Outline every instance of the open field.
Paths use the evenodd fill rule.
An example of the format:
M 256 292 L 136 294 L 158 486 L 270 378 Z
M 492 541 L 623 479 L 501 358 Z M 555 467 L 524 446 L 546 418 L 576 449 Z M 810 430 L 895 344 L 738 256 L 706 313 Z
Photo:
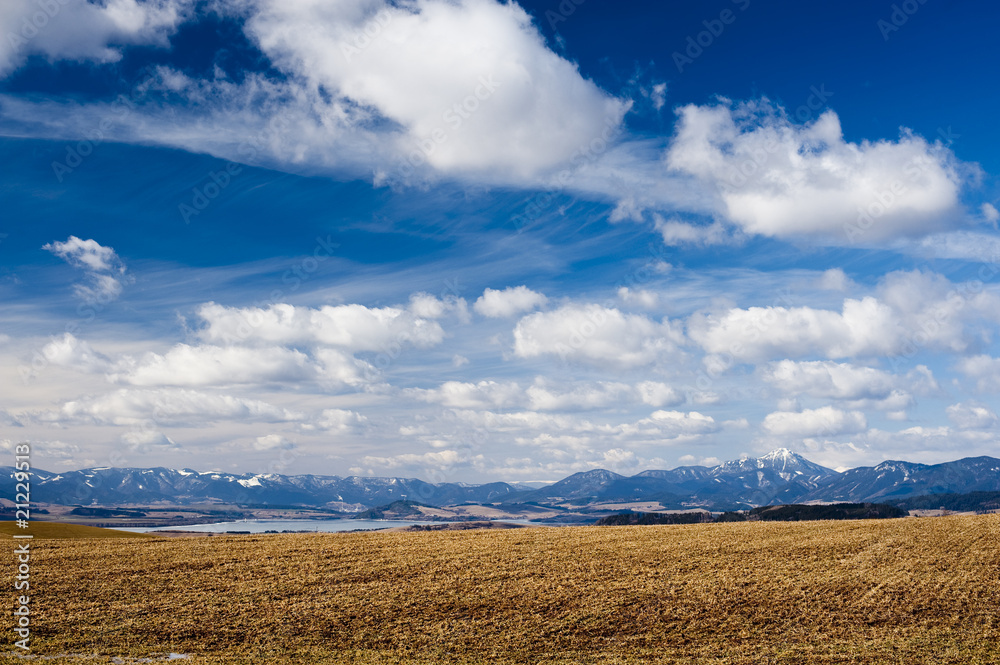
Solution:
M 203 663 L 743 663 L 1000 663 L 1000 516 L 985 516 L 834 522 L 704 524 L 688 526 L 538 528 L 489 531 L 264 535 L 187 539 L 38 541 L 32 544 L 33 653 L 140 657 L 177 652 Z M 57 658 L 46 662 L 83 662 L 78 658 Z M 25 662 L 7 655 L 0 662 Z
M 31 521 L 28 529 L 19 529 L 15 522 L 5 521 L 0 523 L 0 534 L 5 536 L 20 535 L 32 535 L 34 540 L 41 539 L 101 539 L 148 538 L 147 534 L 73 524 L 36 521 Z

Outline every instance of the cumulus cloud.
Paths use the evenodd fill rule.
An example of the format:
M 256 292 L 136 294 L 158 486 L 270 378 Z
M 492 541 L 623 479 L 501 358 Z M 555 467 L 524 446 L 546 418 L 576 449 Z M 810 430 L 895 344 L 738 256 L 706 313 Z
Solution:
M 729 354 L 739 360 L 758 360 L 784 356 L 797 357 L 818 354 L 831 358 L 839 358 L 869 355 L 888 355 L 895 350 L 905 333 L 890 308 L 871 296 L 861 300 L 846 299 L 840 312 L 809 307 L 752 307 L 745 309 L 734 308 L 719 314 L 695 314 L 689 322 L 689 335 L 707 351 L 716 354 Z
M 473 382 L 448 381 L 433 389 L 405 389 L 403 394 L 418 400 L 458 409 L 526 408 L 532 411 L 564 411 L 591 410 L 631 404 L 645 404 L 658 407 L 683 403 L 686 398 L 675 389 L 660 382 L 646 381 L 633 385 L 610 381 L 561 383 L 538 376 L 531 385 L 523 387 L 515 382 L 500 382 L 489 380 Z
M 663 357 L 677 352 L 684 339 L 681 327 L 666 320 L 656 322 L 644 316 L 623 313 L 617 309 L 594 304 L 572 304 L 550 312 L 540 312 L 526 316 L 517 323 L 514 332 L 514 352 L 519 357 L 528 358 L 550 355 L 557 356 L 564 360 L 575 360 L 626 367 L 633 367 L 654 364 Z
M 866 399 L 882 399 L 889 395 L 896 388 L 897 380 L 893 375 L 877 369 L 827 361 L 796 362 L 791 360 L 783 360 L 767 366 L 762 372 L 763 378 L 787 394 L 803 394 L 813 397 L 849 400 Z
M 994 428 L 998 422 L 997 414 L 985 406 L 975 404 L 957 403 L 946 408 L 947 418 L 958 428 L 964 430 L 982 430 Z
M 926 348 L 962 352 L 973 342 L 989 339 L 989 326 L 1000 318 L 1000 298 L 990 291 L 953 284 L 941 275 L 913 271 L 890 273 L 883 278 L 875 296 L 845 299 L 840 311 L 801 306 L 781 306 L 733 308 L 719 312 L 700 312 L 689 318 L 688 335 L 707 351 L 740 361 L 751 361 L 819 355 L 830 359 L 911 354 Z
M 42 347 L 41 353 L 48 362 L 53 365 L 71 368 L 76 370 L 90 373 L 106 371 L 111 365 L 110 359 L 91 348 L 87 342 L 79 339 L 67 332 L 58 338 L 54 338 L 48 343 Z
M 982 216 L 985 221 L 996 228 L 998 223 L 1000 220 L 1000 213 L 995 206 L 990 203 L 986 202 L 981 205 L 980 210 Z
M 514 382 L 498 382 L 490 380 L 484 380 L 475 383 L 455 381 L 448 381 L 433 389 L 408 389 L 403 393 L 420 400 L 455 408 L 490 408 L 511 406 L 523 402 L 523 390 Z
M 121 57 L 121 51 L 114 46 L 139 45 L 168 46 L 168 38 L 187 15 L 193 2 L 189 0 L 113 0 L 97 3 L 86 0 L 54 0 L 50 2 L 37 2 L 30 0 L 5 0 L 0 6 L 0 34 L 6 35 L 0 42 L 0 77 L 7 75 L 21 65 L 29 55 L 41 55 L 51 60 L 91 61 L 101 63 L 117 62 Z
M 996 358 L 986 355 L 977 355 L 963 358 L 957 363 L 957 369 L 967 377 L 976 380 L 976 387 L 979 392 L 1000 392 L 1000 358 Z
M 695 411 L 685 413 L 678 411 L 657 410 L 646 419 L 640 420 L 638 424 L 643 425 L 650 424 L 656 426 L 665 436 L 674 436 L 711 433 L 718 430 L 719 426 L 712 417 Z
M 120 438 L 122 442 L 129 445 L 130 450 L 134 452 L 146 450 L 150 447 L 175 448 L 181 448 L 176 442 L 159 430 L 154 429 L 136 428 L 122 434 Z
M 46 422 L 128 425 L 141 425 L 153 422 L 162 425 L 202 424 L 222 420 L 238 420 L 264 422 L 301 421 L 302 415 L 259 400 L 243 398 L 230 395 L 207 393 L 193 390 L 164 388 L 160 389 L 122 389 L 109 393 L 66 402 L 59 411 L 40 414 L 39 419 Z
M 252 348 L 241 347 L 199 346 L 179 344 L 165 354 L 149 353 L 138 361 L 120 363 L 128 368 L 110 376 L 111 380 L 138 386 L 196 386 L 282 382 L 295 383 L 313 378 L 315 373 L 307 356 L 301 352 L 280 347 Z
M 550 411 L 557 410 L 596 409 L 632 400 L 634 394 L 632 387 L 626 384 L 614 382 L 600 382 L 584 384 L 573 387 L 569 390 L 561 390 L 542 378 L 537 378 L 532 386 L 528 387 L 526 391 L 529 408 L 536 410 Z
M 888 412 L 890 418 L 905 419 L 905 410 L 914 403 L 913 391 L 928 395 L 939 389 L 931 371 L 924 366 L 919 366 L 903 376 L 889 373 L 878 369 L 828 361 L 814 361 L 796 362 L 789 359 L 767 365 L 759 372 L 763 379 L 776 387 L 783 394 L 796 397 L 805 396 L 821 399 L 842 401 L 851 408 L 876 409 Z
M 318 427 L 324 430 L 344 433 L 357 431 L 367 423 L 368 419 L 356 411 L 332 408 L 333 409 L 324 409 L 316 423 Z
M 652 309 L 656 308 L 659 302 L 659 295 L 655 292 L 643 289 L 632 289 L 623 286 L 619 288 L 617 294 L 619 299 L 626 304 L 636 305 L 648 309 Z
M 643 381 L 636 386 L 642 402 L 651 406 L 658 408 L 665 406 L 671 406 L 679 404 L 684 401 L 684 396 L 677 390 L 661 382 L 649 381 Z
M 252 445 L 255 450 L 265 451 L 266 450 L 289 450 L 296 447 L 294 443 L 290 441 L 280 434 L 268 434 L 256 437 L 253 441 Z
M 862 432 L 868 427 L 864 414 L 858 411 L 845 411 L 827 406 L 816 409 L 807 409 L 800 412 L 772 412 L 765 417 L 762 428 L 770 434 L 779 436 L 802 437 L 831 436 Z
M 410 346 L 426 348 L 439 344 L 444 338 L 444 330 L 436 320 L 417 315 L 411 310 L 398 307 L 370 308 L 356 304 L 325 306 L 318 308 L 298 307 L 287 304 L 274 304 L 264 308 L 232 308 L 208 302 L 199 308 L 198 314 L 206 326 L 198 332 L 206 341 L 228 343 L 238 342 L 288 345 L 309 344 L 337 347 L 350 351 L 382 351 L 397 346 Z M 429 304 L 423 301 L 415 308 L 426 315 Z
M 84 271 L 87 280 L 87 284 L 78 284 L 74 286 L 75 295 L 88 304 L 100 303 L 105 304 L 114 300 L 120 295 L 128 278 L 125 265 L 112 248 L 103 246 L 93 239 L 83 240 L 75 236 L 71 236 L 65 241 L 45 244 L 42 248 L 65 260 L 69 264 Z
M 808 124 L 795 125 L 781 108 L 764 99 L 737 104 L 725 100 L 712 106 L 687 105 L 678 110 L 679 124 L 666 158 L 670 169 L 697 177 L 718 190 L 723 217 L 748 233 L 781 238 L 814 237 L 843 244 L 925 234 L 949 225 L 959 211 L 959 196 L 962 177 L 951 152 L 905 130 L 897 141 L 851 143 L 844 140 L 838 116 L 830 110 Z
M 545 305 L 547 299 L 544 294 L 533 291 L 522 285 L 501 290 L 486 288 L 482 296 L 475 301 L 473 308 L 477 313 L 490 318 L 507 318 Z
M 164 144 L 244 162 L 302 171 L 369 173 L 380 183 L 414 182 L 444 176 L 498 183 L 534 182 L 587 150 L 593 140 L 610 141 L 618 134 L 630 102 L 613 97 L 582 76 L 576 65 L 550 50 L 528 14 L 517 4 L 486 0 L 416 0 L 402 4 L 383 0 L 348 0 L 334 3 L 249 0 L 212 3 L 212 8 L 243 21 L 246 35 L 265 55 L 280 77 L 251 72 L 235 81 L 218 70 L 214 78 L 194 79 L 180 71 L 161 66 L 143 89 L 143 101 L 109 130 L 117 140 Z M 76 136 L 109 114 L 108 104 L 47 102 L 9 96 L 3 105 L 7 119 L 49 135 Z M 182 3 L 163 0 L 155 4 L 171 8 Z
M 718 221 L 705 225 L 697 225 L 676 219 L 665 219 L 659 215 L 654 215 L 655 228 L 660 234 L 665 244 L 669 246 L 695 245 L 700 246 L 731 244 L 737 240 L 733 233 Z
M 257 0 L 246 31 L 279 69 L 313 89 L 323 88 L 335 94 L 342 105 L 350 100 L 391 121 L 403 130 L 393 137 L 401 155 L 415 154 L 438 171 L 495 169 L 516 175 L 530 175 L 567 159 L 610 123 L 617 125 L 627 107 L 580 76 L 576 66 L 549 50 L 527 13 L 516 4 L 482 0 L 449 1 L 421 0 L 403 5 L 371 0 L 330 3 L 289 3 L 278 0 Z

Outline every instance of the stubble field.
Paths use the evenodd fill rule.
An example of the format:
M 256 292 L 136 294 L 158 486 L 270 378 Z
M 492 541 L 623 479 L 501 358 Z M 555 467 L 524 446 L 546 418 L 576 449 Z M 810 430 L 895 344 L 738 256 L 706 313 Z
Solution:
M 271 535 L 177 539 L 36 541 L 32 546 L 33 655 L 62 656 L 45 662 L 135 662 L 177 652 L 203 663 L 821 663 L 1000 663 L 1000 515 L 853 522 L 745 523 L 680 526 L 536 528 L 509 531 Z M 0 662 L 22 662 L 10 649 Z M 7 645 L 15 640 L 8 613 Z

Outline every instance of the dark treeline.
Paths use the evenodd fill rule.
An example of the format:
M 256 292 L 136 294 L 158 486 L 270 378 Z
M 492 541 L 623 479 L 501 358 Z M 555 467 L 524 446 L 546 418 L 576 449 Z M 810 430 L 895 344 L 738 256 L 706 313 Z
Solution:
M 1000 492 L 994 491 L 979 491 L 968 493 L 951 493 L 927 495 L 894 501 L 891 504 L 907 510 L 924 510 L 943 509 L 959 512 L 982 512 L 1000 509 Z
M 758 507 L 749 511 L 727 512 L 715 517 L 710 513 L 701 511 L 682 513 L 654 513 L 626 512 L 602 518 L 595 524 L 612 526 L 629 525 L 678 524 L 690 524 L 716 522 L 755 521 L 787 521 L 877 519 L 904 517 L 908 514 L 907 510 L 893 505 L 873 503 L 839 503 L 827 505 L 802 505 L 796 504 Z

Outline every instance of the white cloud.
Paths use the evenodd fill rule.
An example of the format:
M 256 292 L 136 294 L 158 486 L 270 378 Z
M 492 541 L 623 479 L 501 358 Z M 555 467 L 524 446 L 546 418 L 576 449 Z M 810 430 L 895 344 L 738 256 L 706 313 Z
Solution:
M 762 378 L 777 387 L 786 394 L 792 395 L 803 394 L 811 397 L 844 400 L 875 399 L 883 399 L 891 394 L 898 384 L 896 377 L 883 371 L 868 367 L 861 367 L 845 363 L 837 363 L 829 361 L 818 361 L 796 362 L 789 359 L 769 364 L 762 372 Z
M 658 408 L 665 406 L 673 406 L 684 402 L 684 396 L 673 388 L 660 382 L 650 381 L 645 381 L 637 384 L 636 389 L 640 396 L 642 402 L 651 406 Z
M 994 428 L 998 422 L 997 415 L 991 410 L 984 406 L 972 404 L 958 403 L 946 408 L 947 417 L 955 426 L 962 430 L 982 430 Z
M 294 344 L 311 344 L 338 347 L 351 351 L 384 351 L 400 346 L 431 347 L 444 340 L 444 331 L 437 321 L 416 315 L 409 310 L 396 307 L 370 308 L 355 304 L 321 307 L 317 309 L 275 303 L 265 308 L 232 308 L 208 302 L 199 308 L 198 314 L 207 325 L 198 333 L 207 341 L 228 343 L 239 342 L 289 345 Z M 417 307 L 426 309 L 427 303 L 423 302 Z
M 722 215 L 748 233 L 782 238 L 817 237 L 840 244 L 865 243 L 902 236 L 923 235 L 951 224 L 959 211 L 960 176 L 953 154 L 944 147 L 904 131 L 898 141 L 850 143 L 844 140 L 838 116 L 829 110 L 809 124 L 794 125 L 782 109 L 765 99 L 736 105 L 726 100 L 714 106 L 687 105 L 679 110 L 679 125 L 666 158 L 670 169 L 697 177 L 718 189 Z
M 851 280 L 841 268 L 833 268 L 824 271 L 819 281 L 819 287 L 826 290 L 837 291 L 847 291 L 852 284 Z
M 979 392 L 1000 392 L 1000 358 L 996 358 L 986 355 L 977 355 L 963 358 L 957 363 L 957 369 L 966 376 L 977 381 L 976 387 Z
M 998 221 L 1000 221 L 1000 213 L 995 206 L 990 203 L 986 202 L 981 205 L 980 210 L 984 220 L 991 224 L 996 228 Z
M 137 428 L 124 433 L 120 437 L 122 442 L 128 444 L 131 452 L 142 451 L 146 451 L 150 446 L 169 448 L 180 448 L 176 442 L 159 430 L 153 429 Z
M 280 0 L 257 0 L 245 30 L 278 68 L 310 89 L 324 88 L 335 96 L 334 107 L 357 104 L 395 123 L 402 130 L 390 137 L 400 155 L 416 154 L 438 171 L 495 170 L 517 176 L 531 175 L 565 161 L 610 123 L 617 126 L 626 106 L 581 77 L 576 66 L 550 51 L 526 12 L 514 3 L 503 4 L 489 0 L 420 0 L 402 5 L 366 0 L 333 3 L 314 1 L 291 3 Z
M 456 466 L 469 463 L 470 459 L 466 451 L 458 451 L 450 449 L 430 452 L 420 454 L 408 453 L 390 456 L 366 456 L 362 460 L 367 473 L 385 475 L 388 470 L 410 467 L 432 467 L 438 469 L 446 469 Z M 362 472 L 361 467 L 353 472 Z
M 738 360 L 759 360 L 777 357 L 797 357 L 818 354 L 831 358 L 891 354 L 898 346 L 906 331 L 899 324 L 890 308 L 870 296 L 860 300 L 846 298 L 841 312 L 803 307 L 752 307 L 745 309 L 731 309 L 719 314 L 696 314 L 689 320 L 689 335 L 707 351 L 716 354 L 729 354 Z
M 710 433 L 718 430 L 719 426 L 712 417 L 695 411 L 685 413 L 678 411 L 657 410 L 650 415 L 648 419 L 639 420 L 639 425 L 654 424 L 665 436 L 675 436 Z
M 122 372 L 110 376 L 111 380 L 138 386 L 195 386 L 249 384 L 273 382 L 293 383 L 313 379 L 315 371 L 306 355 L 301 352 L 280 347 L 252 348 L 241 347 L 197 346 L 178 344 L 165 354 L 148 353 L 140 361 L 122 362 Z
M 477 313 L 490 318 L 507 318 L 545 305 L 547 299 L 544 294 L 534 291 L 523 286 L 509 287 L 503 290 L 485 289 L 483 295 L 476 300 L 473 307 Z
M 418 400 L 460 409 L 525 408 L 535 411 L 560 411 L 593 410 L 631 404 L 646 404 L 656 407 L 683 403 L 686 398 L 676 390 L 660 382 L 645 381 L 633 386 L 624 383 L 605 381 L 590 382 L 560 383 L 538 376 L 531 385 L 523 388 L 515 382 L 500 382 L 489 380 L 475 382 L 448 381 L 433 389 L 405 389 L 403 394 Z
M 243 22 L 245 32 L 281 74 L 279 78 L 251 72 L 236 82 L 217 69 L 214 77 L 198 80 L 163 66 L 136 90 L 141 98 L 124 117 L 108 104 L 32 100 L 14 95 L 3 98 L 5 120 L 46 136 L 77 138 L 109 116 L 118 120 L 104 135 L 115 140 L 168 145 L 240 162 L 284 168 L 293 171 L 373 174 L 377 183 L 410 183 L 443 176 L 497 184 L 536 184 L 601 140 L 603 152 L 619 133 L 630 102 L 614 98 L 580 75 L 576 65 L 552 52 L 526 12 L 518 4 L 484 0 L 415 0 L 403 4 L 380 0 L 317 1 L 243 0 L 213 3 L 210 7 Z M 181 5 L 161 0 L 163 6 Z
M 445 382 L 435 389 L 407 389 L 404 393 L 422 401 L 441 404 L 453 408 L 489 408 L 509 406 L 523 402 L 523 391 L 516 383 L 508 382 L 502 383 L 489 380 L 484 380 L 476 383 L 453 381 Z
M 111 365 L 110 359 L 92 349 L 88 343 L 67 332 L 60 338 L 54 338 L 42 348 L 41 353 L 47 361 L 53 365 L 71 368 L 80 371 L 93 373 L 106 371 Z
M 632 386 L 615 382 L 600 382 L 578 385 L 569 390 L 560 390 L 554 387 L 551 382 L 539 377 L 526 391 L 529 409 L 546 411 L 560 411 L 582 409 L 595 409 L 630 401 L 633 396 Z
M 678 458 L 678 461 L 683 465 L 694 465 L 710 467 L 717 466 L 723 462 L 718 458 L 713 456 L 699 458 L 689 453 Z
M 969 284 L 956 285 L 937 274 L 914 271 L 889 273 L 880 282 L 876 296 L 844 299 L 841 311 L 818 309 L 809 306 L 732 308 L 718 313 L 697 313 L 689 319 L 688 334 L 707 351 L 740 361 L 750 361 L 818 355 L 832 359 L 839 358 L 912 355 L 923 349 L 963 352 L 975 340 L 989 340 L 990 329 L 1000 318 L 1000 299 L 995 293 Z
M 295 444 L 279 434 L 267 434 L 255 438 L 252 445 L 255 450 L 277 450 L 282 449 L 287 450 L 295 448 Z
M 106 0 L 101 4 L 84 0 L 54 0 L 47 2 L 24 0 L 5 0 L 0 5 L 0 33 L 5 37 L 0 42 L 0 78 L 22 65 L 28 55 L 38 54 L 53 60 L 93 61 L 103 63 L 119 61 L 122 52 L 112 46 L 144 44 L 167 47 L 167 40 L 186 15 L 192 3 L 188 0 Z
M 623 302 L 627 304 L 635 304 L 647 309 L 652 309 L 656 308 L 659 302 L 659 295 L 655 292 L 643 289 L 634 290 L 627 287 L 619 287 L 617 294 L 618 298 Z
M 321 414 L 316 424 L 323 430 L 344 433 L 357 431 L 368 422 L 368 418 L 355 411 L 335 408 L 333 409 L 324 409 Z
M 732 233 L 717 221 L 707 225 L 697 225 L 675 219 L 664 220 L 660 215 L 654 215 L 655 228 L 660 234 L 665 244 L 669 246 L 694 245 L 704 246 L 728 244 L 733 244 L 736 240 Z
M 816 409 L 809 409 L 798 412 L 774 412 L 767 415 L 762 426 L 765 431 L 773 435 L 797 437 L 834 436 L 841 434 L 857 433 L 866 430 L 867 422 L 863 413 L 856 411 L 847 412 L 828 406 Z
M 42 248 L 65 260 L 69 264 L 84 271 L 89 284 L 74 284 L 74 291 L 78 298 L 89 304 L 105 304 L 114 300 L 121 294 L 124 285 L 129 279 L 126 273 L 126 267 L 112 248 L 103 246 L 93 239 L 83 240 L 75 236 L 71 236 L 65 241 L 45 244 Z
M 45 422 L 64 423 L 87 423 L 125 425 L 143 425 L 152 422 L 158 425 L 170 425 L 201 424 L 222 420 L 239 420 L 265 422 L 297 421 L 303 419 L 301 415 L 259 400 L 183 389 L 169 389 L 122 389 L 106 394 L 66 402 L 59 411 L 40 414 L 38 419 Z
M 874 409 L 885 411 L 890 418 L 905 419 L 905 412 L 914 402 L 913 392 L 931 394 L 940 390 L 930 370 L 921 365 L 912 370 L 904 376 L 891 374 L 877 369 L 827 361 L 813 361 L 799 362 L 784 360 L 769 365 L 760 371 L 761 377 L 784 394 L 792 397 L 805 396 L 820 399 L 841 401 L 846 406 L 857 409 Z
M 548 312 L 540 312 L 526 316 L 519 321 L 514 330 L 514 352 L 518 357 L 529 358 L 545 355 L 556 355 L 565 360 L 577 360 L 628 367 L 653 364 L 666 355 L 675 353 L 684 340 L 680 327 L 665 320 L 659 323 L 644 316 L 623 313 L 616 309 L 594 304 L 577 305 L 573 304 Z

